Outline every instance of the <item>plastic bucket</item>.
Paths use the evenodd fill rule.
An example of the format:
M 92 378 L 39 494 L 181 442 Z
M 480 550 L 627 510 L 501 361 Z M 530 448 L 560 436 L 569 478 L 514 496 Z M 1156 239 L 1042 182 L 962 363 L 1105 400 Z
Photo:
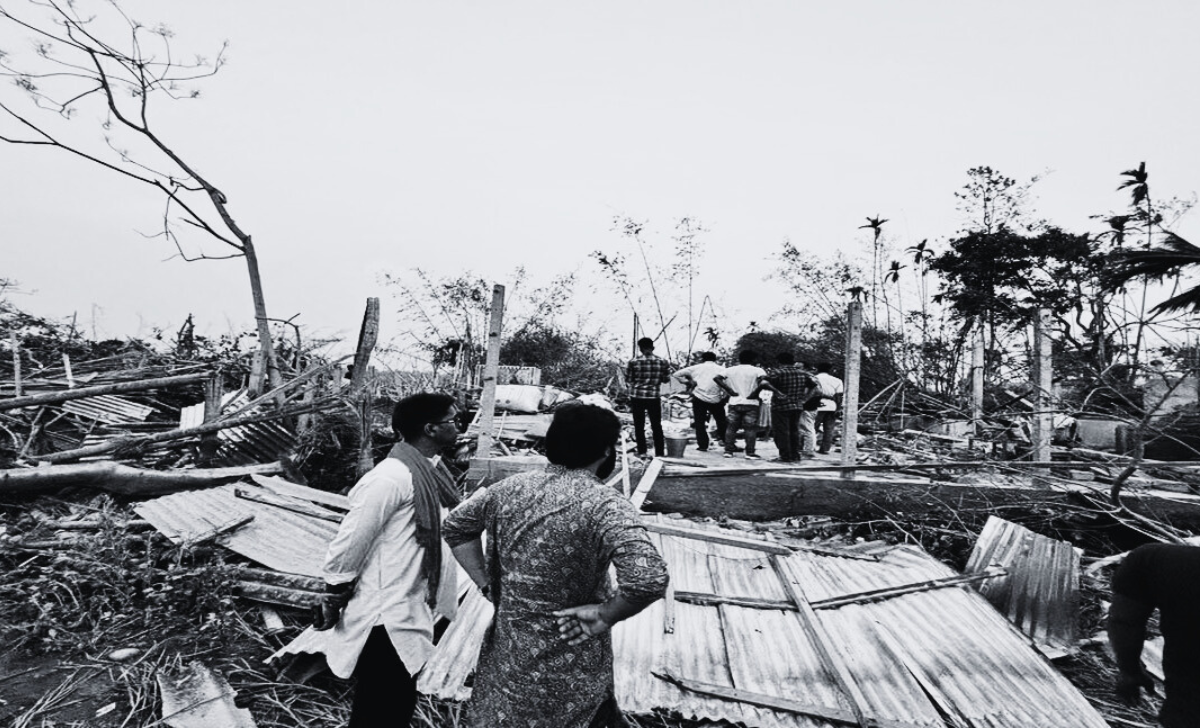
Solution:
M 686 438 L 676 438 L 666 437 L 665 442 L 666 456 L 678 458 L 683 457 L 688 441 Z

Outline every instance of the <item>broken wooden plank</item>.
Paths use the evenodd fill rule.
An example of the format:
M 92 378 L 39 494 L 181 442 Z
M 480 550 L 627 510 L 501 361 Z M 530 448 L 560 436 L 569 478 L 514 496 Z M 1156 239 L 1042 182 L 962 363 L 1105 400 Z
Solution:
M 632 503 L 636 509 L 641 510 L 643 504 L 654 482 L 664 467 L 664 464 L 661 459 L 655 458 L 644 471 L 636 489 L 630 497 Z
M 308 486 L 293 483 L 282 478 L 258 474 L 251 474 L 251 479 L 257 484 L 278 494 L 313 502 L 336 510 L 349 511 L 349 500 L 346 496 L 321 490 Z
M 848 604 L 878 601 L 908 594 L 966 585 L 1003 575 L 1005 570 L 997 568 L 984 573 L 952 576 L 848 594 L 809 602 L 814 610 L 839 608 Z M 689 591 L 676 591 L 675 599 L 682 602 L 705 606 L 725 604 L 750 608 L 791 611 L 796 611 L 798 607 L 791 601 L 777 600 Z
M 256 490 L 249 488 L 237 487 L 235 491 L 235 496 L 242 499 L 249 500 L 340 524 L 343 516 L 307 502 L 282 496 L 277 496 L 261 490 Z
M 202 543 L 215 539 L 245 526 L 254 520 L 254 514 L 248 514 L 230 520 L 224 523 L 219 524 L 208 530 L 195 535 L 181 541 L 178 545 L 185 549 L 194 547 Z
M 775 542 L 722 531 L 695 529 L 657 521 L 648 521 L 643 524 L 648 531 L 677 537 L 698 540 L 760 551 L 771 554 L 790 555 L 793 549 Z

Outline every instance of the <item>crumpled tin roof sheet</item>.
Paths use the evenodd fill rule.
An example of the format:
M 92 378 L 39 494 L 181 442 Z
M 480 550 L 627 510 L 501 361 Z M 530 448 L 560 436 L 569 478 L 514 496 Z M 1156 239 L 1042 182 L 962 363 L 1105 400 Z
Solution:
M 818 624 L 865 698 L 867 716 L 917 726 L 944 726 L 942 711 L 962 725 L 1003 728 L 1104 728 L 1106 723 L 1079 692 L 975 591 L 959 586 L 905 594 L 870 603 L 855 603 L 815 612 Z M 795 610 L 673 603 L 674 632 L 665 632 L 666 605 L 660 601 L 614 629 L 616 693 L 622 708 L 642 715 L 664 708 L 690 719 L 724 720 L 769 728 L 828 726 L 825 720 L 697 694 L 652 676 L 653 671 L 828 708 L 850 709 L 850 702 L 837 685 Z M 878 562 L 801 551 L 779 559 L 782 573 L 811 601 L 953 576 L 953 571 L 914 546 L 899 546 L 883 554 Z M 669 565 L 675 590 L 785 601 L 788 596 L 767 555 L 759 551 L 652 533 Z M 418 689 L 444 699 L 462 700 L 469 692 L 464 683 L 473 666 L 490 612 L 473 607 L 474 589 L 459 616 L 438 645 L 455 659 L 435 659 L 421 672 Z
M 1079 605 L 1080 554 L 1072 544 L 1039 535 L 1022 526 L 990 515 L 965 566 L 965 573 L 979 573 L 995 563 L 1005 568 L 1008 574 L 979 583 L 977 588 L 986 598 L 1047 655 L 1056 656 L 1067 654 L 1074 650 L 1079 638 L 1075 617 Z
M 217 434 L 220 446 L 216 456 L 217 464 L 229 466 L 256 464 L 276 461 L 293 446 L 295 435 L 286 425 L 279 421 L 269 421 L 222 429 Z M 180 409 L 180 428 L 196 427 L 204 423 L 204 402 Z M 223 400 L 223 409 L 234 409 L 245 406 L 250 400 L 244 392 L 228 393 Z
M 107 424 L 118 424 L 144 422 L 149 415 L 153 412 L 155 408 L 115 395 L 98 395 L 80 399 L 67 401 L 60 404 L 61 409 L 76 415 Z
M 254 515 L 253 521 L 220 538 L 220 542 L 228 548 L 269 568 L 282 572 L 321 577 L 326 548 L 336 533 L 338 523 L 305 515 L 274 506 L 236 497 L 236 488 L 271 492 L 257 486 L 241 483 L 172 494 L 141 503 L 134 507 L 135 512 L 176 543 L 186 541 L 246 515 Z

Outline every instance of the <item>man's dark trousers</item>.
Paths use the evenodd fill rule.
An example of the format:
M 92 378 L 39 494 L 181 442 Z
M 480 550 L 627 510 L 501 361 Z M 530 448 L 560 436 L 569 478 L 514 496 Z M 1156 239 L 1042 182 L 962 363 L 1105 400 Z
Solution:
M 395 650 L 384 626 L 380 625 L 372 629 L 360 655 L 354 673 L 356 684 L 348 728 L 367 728 L 378 725 L 386 719 L 389 725 L 400 726 L 409 726 L 417 701 L 416 678 L 411 676 Z
M 838 410 L 823 410 L 816 413 L 816 427 L 821 430 L 821 435 L 818 452 L 824 454 L 829 452 L 832 446 L 838 421 Z
M 801 447 L 799 427 L 800 418 L 802 414 L 802 410 L 785 410 L 773 409 L 771 413 L 773 438 L 779 453 L 780 460 L 787 462 L 793 462 L 799 460 L 801 455 Z
M 701 450 L 707 450 L 710 443 L 710 438 L 707 427 L 708 416 L 711 414 L 714 419 L 717 428 L 723 439 L 728 426 L 724 405 L 720 403 L 710 403 L 699 399 L 693 396 L 692 401 L 694 428 L 697 440 L 697 447 Z
M 665 453 L 665 444 L 661 421 L 661 400 L 657 398 L 651 399 L 631 398 L 630 402 L 634 421 L 637 451 L 638 455 L 643 456 L 647 453 L 647 444 L 645 434 L 645 423 L 648 414 L 653 439 L 655 455 L 661 458 Z

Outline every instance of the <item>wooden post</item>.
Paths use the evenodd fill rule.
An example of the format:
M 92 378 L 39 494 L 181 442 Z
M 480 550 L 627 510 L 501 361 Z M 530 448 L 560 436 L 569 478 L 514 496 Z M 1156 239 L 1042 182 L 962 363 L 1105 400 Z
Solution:
M 21 364 L 20 347 L 17 333 L 13 331 L 10 336 L 14 374 L 14 393 L 15 397 L 21 397 L 23 393 Z
M 975 339 L 973 343 L 971 372 L 972 376 L 972 398 L 971 403 L 972 429 L 976 437 L 983 436 L 984 365 L 984 335 L 982 318 L 977 318 L 975 324 Z
M 203 423 L 207 425 L 215 422 L 220 418 L 223 398 L 222 381 L 219 373 L 214 373 L 205 385 L 205 397 L 203 419 Z M 209 468 L 214 466 L 220 445 L 219 435 L 217 431 L 201 434 L 198 450 L 198 466 L 202 468 Z
M 259 348 L 254 351 L 251 361 L 251 370 L 247 387 L 248 391 L 248 395 L 252 398 L 256 398 L 262 395 L 265 390 L 266 364 L 263 349 Z
M 358 392 L 365 385 L 368 372 L 371 354 L 377 341 L 379 329 L 380 308 L 379 299 L 371 296 L 367 301 L 355 355 L 351 378 L 351 388 L 353 392 Z
M 370 357 L 378 338 L 380 311 L 379 299 L 375 297 L 368 297 L 351 373 L 350 393 L 357 405 L 359 416 L 360 439 L 357 466 L 357 473 L 360 478 L 374 467 L 373 450 L 373 393 L 367 386 L 367 378 L 370 366 Z
M 493 289 L 493 295 L 490 310 L 488 340 L 480 402 L 479 432 L 475 455 L 476 459 L 485 459 L 489 456 L 493 439 L 494 411 L 504 306 L 504 286 L 496 284 Z
M 70 358 L 67 353 L 62 353 L 62 359 L 65 372 L 65 376 L 69 389 L 73 389 L 75 387 L 75 383 Z
M 1035 410 L 1031 430 L 1033 450 L 1032 459 L 1036 462 L 1049 462 L 1051 458 L 1051 444 L 1053 432 L 1052 401 L 1053 372 L 1052 365 L 1050 328 L 1052 324 L 1049 309 L 1041 308 L 1034 322 L 1033 372 L 1034 404 Z
M 848 306 L 847 319 L 847 334 L 845 348 L 843 411 L 841 446 L 841 465 L 852 466 L 856 463 L 857 453 L 857 438 L 862 341 L 863 309 L 857 290 Z M 845 470 L 842 476 L 853 480 L 854 470 Z

